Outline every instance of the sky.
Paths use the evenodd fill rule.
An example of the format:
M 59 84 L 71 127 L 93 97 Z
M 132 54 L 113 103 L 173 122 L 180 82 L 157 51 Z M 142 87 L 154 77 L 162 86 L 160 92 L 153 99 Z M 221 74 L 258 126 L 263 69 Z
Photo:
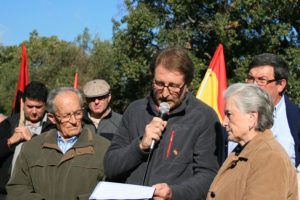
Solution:
M 59 40 L 64 40 L 70 42 L 75 40 L 78 35 L 83 33 L 85 27 L 89 28 L 89 33 L 93 39 L 98 32 L 101 40 L 108 40 L 112 38 L 112 18 L 113 18 L 119 21 L 126 13 L 125 7 L 123 1 L 125 0 L 0 0 L 0 44 L 7 46 L 18 45 L 25 40 L 29 40 L 30 34 L 35 28 L 40 36 L 50 37 L 56 35 Z

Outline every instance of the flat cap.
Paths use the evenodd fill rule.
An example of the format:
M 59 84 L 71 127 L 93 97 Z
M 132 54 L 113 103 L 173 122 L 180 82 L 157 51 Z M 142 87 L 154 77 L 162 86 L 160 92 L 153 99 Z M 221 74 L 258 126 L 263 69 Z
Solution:
M 91 81 L 90 81 L 85 84 L 83 88 L 83 92 L 85 96 L 85 97 L 90 98 L 107 95 L 108 94 L 110 90 L 110 86 L 109 85 L 105 80 L 101 79 L 96 79 Z

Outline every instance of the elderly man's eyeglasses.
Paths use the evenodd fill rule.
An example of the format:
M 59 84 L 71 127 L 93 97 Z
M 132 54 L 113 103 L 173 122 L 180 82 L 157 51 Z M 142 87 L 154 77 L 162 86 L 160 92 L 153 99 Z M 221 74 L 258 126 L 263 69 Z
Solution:
M 75 111 L 71 113 L 63 114 L 65 115 L 59 115 L 55 114 L 56 117 L 59 118 L 61 123 L 65 123 L 70 121 L 72 116 L 74 116 L 75 119 L 78 120 L 82 119 L 83 115 L 83 110 L 81 109 L 76 111 Z
M 276 79 L 268 80 L 265 79 L 261 77 L 257 78 L 251 77 L 253 76 L 248 76 L 248 78 L 246 80 L 247 83 L 255 83 L 260 86 L 264 86 L 275 81 L 277 81 Z
M 154 79 L 153 84 L 156 90 L 160 91 L 164 91 L 163 90 L 165 87 L 168 88 L 170 94 L 178 94 L 184 86 L 186 84 L 184 84 L 181 86 L 171 83 L 170 84 L 166 86 L 165 83 L 160 81 L 155 80 Z

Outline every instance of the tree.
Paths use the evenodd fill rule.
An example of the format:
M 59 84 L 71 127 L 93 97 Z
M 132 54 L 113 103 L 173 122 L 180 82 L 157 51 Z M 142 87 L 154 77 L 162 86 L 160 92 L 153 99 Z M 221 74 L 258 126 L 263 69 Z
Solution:
M 298 19 L 299 13 L 299 2 L 294 0 L 288 1 L 280 0 L 276 1 L 268 0 L 248 0 L 216 1 L 206 0 L 202 1 L 194 0 L 125 0 L 129 15 L 124 16 L 120 22 L 114 21 L 114 36 L 113 44 L 118 56 L 118 61 L 125 83 L 126 103 L 146 95 L 150 90 L 151 82 L 147 66 L 154 53 L 167 46 L 179 46 L 186 49 L 194 61 L 196 70 L 196 77 L 192 83 L 191 89 L 195 94 L 216 49 L 219 43 L 223 43 L 227 68 L 228 84 L 245 81 L 247 66 L 253 56 L 265 52 L 271 52 L 279 55 L 291 66 L 291 77 L 289 81 L 289 88 L 287 92 L 291 99 L 299 104 L 299 54 L 299 23 Z
M 118 90 L 120 79 L 119 73 L 116 71 L 114 61 L 114 52 L 109 41 L 101 41 L 97 35 L 92 41 L 87 29 L 84 29 L 83 35 L 78 35 L 78 38 L 83 38 L 72 42 L 60 41 L 56 36 L 48 37 L 39 37 L 38 33 L 35 29 L 30 34 L 29 41 L 23 41 L 18 48 L 18 46 L 11 46 L 6 47 L 0 46 L 0 68 L 1 72 L 0 77 L 0 111 L 10 116 L 13 102 L 12 102 L 15 90 L 17 86 L 18 77 L 21 59 L 21 46 L 25 45 L 27 48 L 28 66 L 29 74 L 29 81 L 35 80 L 43 82 L 49 89 L 51 89 L 63 86 L 73 86 L 74 76 L 75 72 L 78 72 L 79 76 L 78 81 L 78 86 L 80 90 L 86 82 L 98 78 L 102 78 L 108 81 L 111 85 L 114 93 L 118 94 Z M 113 106 L 119 108 L 116 102 L 121 102 L 121 100 L 113 101 Z M 116 98 L 114 94 L 112 98 Z

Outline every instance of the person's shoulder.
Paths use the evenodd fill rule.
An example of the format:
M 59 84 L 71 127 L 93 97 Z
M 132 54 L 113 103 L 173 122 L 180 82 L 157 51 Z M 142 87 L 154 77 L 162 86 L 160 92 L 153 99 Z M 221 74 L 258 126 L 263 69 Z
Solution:
M 284 96 L 285 104 L 287 117 L 289 122 L 292 123 L 297 126 L 300 127 L 298 121 L 300 117 L 300 107 L 294 103 L 290 100 L 289 99 L 285 94 Z
M 15 129 L 14 128 L 18 126 L 19 120 L 19 115 L 16 114 L 12 116 L 7 118 L 0 123 L 0 132 L 10 132 Z
M 287 108 L 291 108 L 299 111 L 297 112 L 300 112 L 300 107 L 289 99 L 288 96 L 284 95 L 285 103 Z
M 92 133 L 91 132 L 93 139 L 93 141 L 97 143 L 100 143 L 98 142 L 102 143 L 106 144 L 104 143 L 110 143 L 110 141 L 106 138 L 98 134 Z
M 5 119 L 3 122 L 5 121 L 10 124 L 14 124 L 19 122 L 20 118 L 20 114 L 18 113 L 16 114 L 15 114 Z
M 254 149 L 255 154 L 254 158 L 255 157 L 259 158 L 260 157 L 267 159 L 271 157 L 272 156 L 280 157 L 284 160 L 285 159 L 289 160 L 289 157 L 285 150 L 282 146 L 274 137 L 271 131 L 270 130 L 266 130 L 265 132 L 258 134 L 264 134 L 260 136 L 260 138 L 256 144 L 257 144 L 255 150 Z
M 22 151 L 30 156 L 33 155 L 38 155 L 44 143 L 45 139 L 45 137 L 50 136 L 48 135 L 52 132 L 50 131 L 48 131 L 39 135 L 34 136 L 29 140 L 24 142 L 22 146 Z M 54 134 L 53 132 L 52 134 Z
M 112 114 L 113 118 L 116 118 L 121 120 L 122 116 L 122 115 L 113 111 L 112 110 Z
M 100 135 L 90 132 L 91 135 L 92 133 L 92 139 L 94 146 L 96 146 L 100 149 L 102 150 L 100 151 L 106 151 L 110 145 L 111 143 L 111 141 L 104 137 Z
M 133 102 L 130 103 L 128 107 L 137 106 L 139 106 L 144 105 L 148 103 L 148 99 L 146 98 L 141 98 L 143 99 L 138 99 L 133 101 Z
M 133 112 L 131 111 L 135 112 L 136 110 L 143 109 L 143 110 L 147 107 L 148 101 L 145 97 L 144 99 L 139 99 L 134 101 L 130 103 L 126 109 L 125 113 L 126 112 Z
M 45 139 L 49 137 L 53 137 L 54 134 L 56 137 L 57 133 L 57 129 L 55 128 L 53 128 L 51 129 L 41 133 L 40 135 L 35 135 L 28 141 L 25 143 L 32 144 L 30 143 L 35 144 L 39 143 L 38 144 L 44 143 Z
M 204 113 L 204 111 L 207 115 L 209 113 L 214 114 L 212 113 L 216 114 L 213 108 L 212 108 L 205 103 L 199 99 L 192 95 L 192 94 L 191 92 L 189 97 L 190 105 L 190 109 L 194 110 L 194 112 L 198 111 L 196 112 L 202 111 L 199 113 Z

